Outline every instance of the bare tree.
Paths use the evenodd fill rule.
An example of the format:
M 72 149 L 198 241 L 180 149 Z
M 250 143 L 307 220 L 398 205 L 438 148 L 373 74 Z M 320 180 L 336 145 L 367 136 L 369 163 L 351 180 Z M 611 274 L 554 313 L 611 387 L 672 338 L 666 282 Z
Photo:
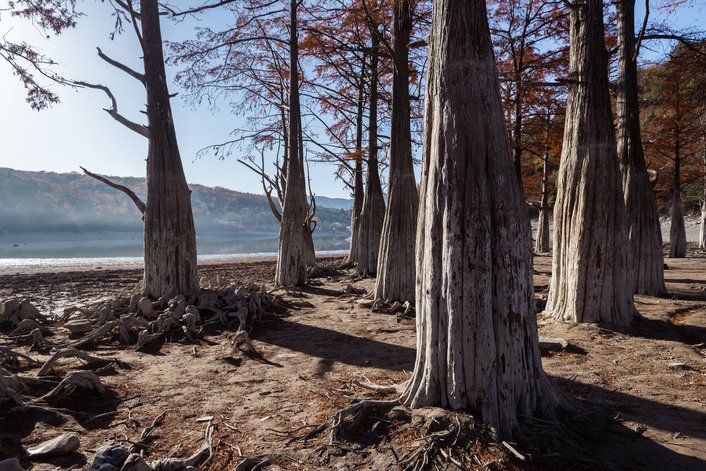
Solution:
M 414 372 L 400 400 L 410 407 L 437 406 L 474 411 L 502 437 L 515 431 L 520 415 L 534 416 L 551 411 L 556 397 L 542 369 L 536 327 L 527 213 L 514 172 L 510 146 L 498 92 L 498 84 L 484 0 L 439 0 L 434 3 L 429 52 L 429 79 L 426 91 L 425 129 L 421 205 L 417 231 L 417 354 Z
M 628 286 L 627 267 L 627 236 L 625 228 L 625 210 L 612 116 L 608 78 L 608 53 L 605 46 L 603 18 L 603 5 L 601 0 L 566 2 L 570 9 L 571 29 L 569 76 L 570 82 L 556 202 L 554 212 L 552 275 L 547 310 L 558 319 L 571 322 L 610 322 L 623 325 L 630 323 L 635 312 L 632 299 L 633 290 Z

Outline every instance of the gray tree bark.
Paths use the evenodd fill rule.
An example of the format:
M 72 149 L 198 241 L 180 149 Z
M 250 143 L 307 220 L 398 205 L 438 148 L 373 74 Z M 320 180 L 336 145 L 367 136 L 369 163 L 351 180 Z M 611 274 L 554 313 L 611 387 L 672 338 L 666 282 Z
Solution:
M 429 42 L 429 72 L 425 103 L 425 127 L 421 203 L 417 231 L 417 357 L 413 375 L 400 400 L 410 407 L 436 406 L 474 411 L 503 438 L 516 428 L 519 415 L 533 416 L 550 411 L 556 397 L 543 371 L 539 353 L 534 303 L 528 217 L 515 174 L 502 108 L 484 0 L 436 0 L 433 6 L 432 30 Z
M 147 113 L 150 137 L 147 161 L 147 198 L 144 216 L 144 257 L 145 261 L 144 284 L 144 294 L 154 298 L 163 296 L 172 297 L 177 294 L 196 294 L 199 289 L 198 284 L 195 233 L 189 190 L 183 170 L 170 105 L 170 99 L 166 80 L 158 6 L 157 0 L 141 0 L 140 18 L 143 40 L 144 81 L 147 95 Z
M 548 200 L 549 198 L 549 171 L 548 173 L 549 159 L 549 131 L 551 123 L 551 118 L 548 114 L 547 119 L 547 126 L 545 136 L 545 146 L 543 158 L 542 181 L 542 190 L 540 204 L 540 210 L 537 224 L 537 228 L 535 244 L 535 253 L 546 253 L 550 251 L 550 242 L 549 219 L 551 211 Z
M 387 301 L 415 302 L 415 242 L 418 207 L 418 196 L 414 173 L 411 144 L 409 82 L 409 58 L 408 49 L 412 25 L 413 10 L 409 0 L 394 0 L 393 5 L 393 30 L 392 35 L 393 67 L 392 114 L 388 197 L 381 238 L 378 259 L 378 271 L 373 298 Z
M 351 219 L 351 238 L 349 254 L 347 263 L 355 263 L 356 257 L 356 252 L 359 242 L 359 232 L 360 216 L 362 209 L 364 196 L 363 175 L 363 156 L 362 141 L 363 127 L 364 95 L 363 70 L 361 74 L 358 93 L 358 98 L 356 116 L 356 125 L 355 148 L 356 153 L 353 180 L 353 201 Z
M 357 272 L 366 275 L 375 275 L 377 271 L 377 262 L 385 210 L 385 203 L 380 179 L 377 154 L 378 148 L 378 139 L 377 135 L 378 129 L 378 76 L 379 40 L 375 31 L 372 35 L 370 74 L 369 136 L 366 187 L 359 222 L 359 230 L 355 264 Z
M 670 230 L 669 258 L 684 258 L 686 255 L 686 234 L 685 227 L 683 203 L 681 195 L 681 152 L 678 133 L 676 133 L 675 154 L 673 180 L 673 193 L 671 213 Z
M 280 230 L 278 254 L 275 277 L 275 285 L 280 286 L 294 286 L 306 284 L 306 266 L 311 257 L 312 246 L 307 243 L 307 238 L 311 237 L 308 219 L 304 165 L 300 148 L 300 130 L 301 124 L 299 90 L 298 60 L 297 0 L 290 0 L 290 79 L 288 153 L 286 173 L 286 185 L 284 197 Z
M 621 325 L 630 324 L 634 314 L 632 290 L 628 285 L 627 270 L 627 234 L 625 228 L 625 209 L 610 100 L 608 78 L 608 56 L 604 40 L 602 0 L 586 0 L 573 3 L 571 9 L 570 82 L 556 202 L 554 209 L 552 276 L 547 309 L 555 318 L 570 322 L 609 322 Z
M 634 22 L 635 0 L 617 0 L 619 57 L 618 62 L 618 77 L 616 94 L 618 122 L 617 135 L 617 146 L 622 172 L 628 239 L 627 264 L 629 285 L 634 293 L 658 296 L 667 294 L 664 278 L 664 266 L 661 229 L 656 206 L 655 195 L 649 180 L 644 154 L 640 129 L 637 62 L 635 55 L 635 43 Z
M 701 202 L 701 216 L 700 223 L 699 244 L 699 248 L 706 248 L 706 147 L 704 147 L 703 154 L 704 173 L 703 184 L 703 198 Z

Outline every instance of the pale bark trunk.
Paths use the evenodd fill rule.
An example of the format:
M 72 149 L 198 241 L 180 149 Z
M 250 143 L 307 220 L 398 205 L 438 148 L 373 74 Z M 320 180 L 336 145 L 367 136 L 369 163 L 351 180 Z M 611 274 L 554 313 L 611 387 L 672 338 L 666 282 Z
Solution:
M 436 0 L 434 4 L 429 50 L 429 74 L 426 96 L 423 179 L 417 234 L 417 353 L 414 373 L 400 400 L 410 407 L 435 406 L 471 411 L 503 437 L 510 435 L 517 425 L 519 416 L 534 416 L 549 412 L 556 397 L 543 371 L 539 354 L 532 281 L 532 264 L 526 211 L 515 174 L 501 104 L 484 0 Z
M 540 253 L 546 253 L 550 251 L 550 242 L 549 219 L 551 210 L 549 207 L 548 198 L 549 194 L 548 181 L 548 162 L 549 156 L 547 151 L 545 150 L 543 166 L 542 183 L 542 191 L 539 216 L 537 224 L 537 229 L 535 245 L 535 252 Z
M 699 246 L 701 249 L 706 248 L 706 146 L 703 152 L 704 156 L 703 158 L 704 168 L 703 191 L 703 199 L 701 203 L 701 216 L 700 223 Z
M 412 28 L 412 9 L 409 0 L 396 0 L 393 4 L 393 34 L 392 41 L 394 70 L 393 79 L 391 137 L 388 199 L 383 226 L 378 259 L 378 271 L 373 298 L 388 301 L 415 302 L 415 244 L 418 197 L 414 174 L 411 144 L 409 83 L 409 61 L 408 48 L 410 35 Z
M 372 48 L 370 70 L 369 143 L 366 187 L 359 222 L 358 246 L 356 253 L 356 269 L 358 273 L 369 275 L 375 275 L 377 271 L 377 260 L 385 211 L 385 205 L 379 173 L 377 152 L 378 148 L 377 136 L 378 126 L 377 120 L 378 82 L 378 67 L 379 43 L 377 35 L 372 33 Z
M 306 267 L 310 257 L 311 248 L 307 245 L 307 238 L 311 237 L 307 215 L 306 190 L 303 161 L 299 150 L 300 142 L 300 115 L 298 61 L 297 0 L 290 0 L 290 79 L 288 153 L 286 172 L 286 186 L 285 190 L 280 231 L 278 255 L 275 277 L 275 285 L 280 286 L 293 286 L 306 284 Z
M 191 295 L 198 292 L 195 232 L 190 198 L 191 194 L 183 171 L 170 104 L 170 99 L 166 81 L 158 7 L 156 0 L 141 0 L 141 25 L 143 37 L 143 54 L 145 84 L 147 95 L 147 113 L 150 137 L 147 161 L 147 198 L 144 216 L 144 255 L 145 261 L 144 284 L 144 294 L 154 298 L 164 296 L 171 297 L 177 294 Z
M 635 313 L 626 271 L 627 255 L 627 236 L 625 228 L 625 210 L 612 116 L 608 82 L 608 56 L 604 41 L 602 0 L 585 0 L 571 8 L 570 83 L 556 201 L 554 209 L 552 276 L 547 309 L 555 318 L 571 322 L 609 322 L 621 325 L 629 324 Z
M 364 85 L 363 76 L 365 72 L 365 66 L 364 63 L 359 84 L 356 118 L 355 152 L 356 151 L 353 184 L 353 201 L 351 219 L 351 237 L 349 254 L 347 262 L 351 263 L 355 263 L 356 256 L 355 252 L 359 243 L 359 232 L 360 214 L 362 210 L 364 194 L 363 179 L 363 161 L 362 144 L 364 100 Z
M 618 123 L 617 136 L 618 154 L 621 164 L 628 236 L 627 264 L 629 285 L 634 293 L 658 296 L 667 294 L 664 278 L 664 266 L 661 229 L 656 206 L 655 195 L 649 180 L 644 156 L 640 129 L 637 64 L 635 57 L 634 14 L 636 0 L 617 0 L 619 58 L 618 65 L 617 104 Z
M 681 194 L 681 180 L 680 176 L 681 166 L 681 150 L 677 136 L 677 142 L 675 145 L 675 164 L 673 178 L 673 196 L 671 213 L 670 232 L 669 258 L 684 258 L 686 255 L 686 236 L 683 205 Z

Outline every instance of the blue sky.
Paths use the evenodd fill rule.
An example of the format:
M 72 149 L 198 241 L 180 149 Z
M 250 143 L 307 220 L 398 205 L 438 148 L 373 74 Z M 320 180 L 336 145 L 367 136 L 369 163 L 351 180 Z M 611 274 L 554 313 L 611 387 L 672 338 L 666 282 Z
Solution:
M 31 110 L 24 100 L 24 90 L 5 62 L 0 62 L 0 129 L 2 133 L 2 147 L 0 151 L 0 166 L 26 170 L 42 170 L 62 172 L 80 171 L 79 164 L 100 174 L 126 176 L 145 176 L 146 140 L 115 122 L 101 109 L 108 106 L 107 98 L 101 91 L 89 90 L 75 91 L 58 86 L 52 88 L 60 95 L 62 103 L 46 111 L 38 112 Z M 56 70 L 68 77 L 109 86 L 117 97 L 120 111 L 133 120 L 143 122 L 144 90 L 140 84 L 100 60 L 95 53 L 98 46 L 108 55 L 140 70 L 138 47 L 129 30 L 111 42 L 108 36 L 112 29 L 109 7 L 104 3 L 88 1 L 81 6 L 86 15 L 75 30 L 66 32 L 59 37 L 47 40 L 32 26 L 4 15 L 0 17 L 0 33 L 10 40 L 24 40 L 38 46 L 61 65 Z M 221 161 L 214 157 L 196 158 L 197 151 L 207 145 L 227 140 L 229 131 L 237 126 L 241 119 L 225 110 L 213 114 L 206 106 L 194 108 L 176 96 L 172 104 L 184 168 L 189 182 L 257 193 L 262 192 L 259 180 L 233 157 Z M 348 197 L 348 192 L 333 176 L 334 167 L 323 164 L 312 164 L 311 169 L 313 191 L 321 196 Z M 699 25 L 706 30 L 706 10 L 700 1 L 697 6 L 681 11 L 669 20 L 677 27 Z M 186 22 L 175 24 L 163 19 L 163 37 L 169 41 L 190 37 L 194 23 Z M 220 17 L 212 13 L 203 19 L 206 24 L 218 21 Z M 638 1 L 638 22 L 642 19 L 643 3 Z M 652 18 L 659 19 L 659 12 L 653 7 Z M 172 83 L 171 92 L 179 91 Z M 167 74 L 173 76 L 173 69 Z

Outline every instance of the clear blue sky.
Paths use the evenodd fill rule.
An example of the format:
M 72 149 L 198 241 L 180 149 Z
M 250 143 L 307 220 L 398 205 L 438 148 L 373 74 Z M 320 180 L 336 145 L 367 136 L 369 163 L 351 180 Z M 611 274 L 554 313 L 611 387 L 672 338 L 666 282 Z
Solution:
M 145 176 L 146 140 L 115 122 L 101 109 L 109 105 L 107 98 L 102 92 L 94 90 L 74 91 L 57 86 L 52 87 L 61 97 L 62 103 L 42 112 L 32 111 L 25 102 L 23 87 L 4 62 L 0 62 L 0 129 L 2 133 L 2 147 L 0 151 L 0 166 L 26 170 L 42 170 L 62 172 L 79 171 L 79 164 L 101 174 L 124 176 Z M 47 42 L 35 28 L 23 21 L 10 19 L 7 14 L 0 17 L 0 33 L 15 41 L 24 40 L 38 46 L 62 65 L 57 70 L 68 77 L 109 86 L 117 97 L 120 111 L 133 120 L 144 122 L 144 116 L 138 111 L 144 108 L 144 91 L 140 84 L 100 60 L 95 53 L 97 46 L 110 56 L 140 69 L 138 46 L 129 31 L 111 42 L 108 36 L 113 27 L 108 5 L 88 0 L 81 5 L 86 16 L 80 20 L 77 28 Z M 242 118 L 234 116 L 226 110 L 213 114 L 204 106 L 195 109 L 176 97 L 172 103 L 184 168 L 189 182 L 258 193 L 262 192 L 259 180 L 232 157 L 223 161 L 210 157 L 195 159 L 196 152 L 207 145 L 227 140 L 229 131 L 237 126 Z M 315 194 L 348 198 L 348 193 L 333 176 L 334 167 L 317 163 L 311 166 L 312 184 Z M 697 6 L 680 12 L 669 20 L 675 27 L 698 26 L 706 30 L 706 10 L 700 1 Z M 175 24 L 163 19 L 163 37 L 169 41 L 190 37 L 194 22 Z M 643 3 L 638 1 L 637 22 L 642 21 Z M 652 18 L 659 19 L 661 13 L 653 6 Z M 218 17 L 211 14 L 204 21 L 217 21 Z M 179 91 L 172 83 L 172 92 Z

